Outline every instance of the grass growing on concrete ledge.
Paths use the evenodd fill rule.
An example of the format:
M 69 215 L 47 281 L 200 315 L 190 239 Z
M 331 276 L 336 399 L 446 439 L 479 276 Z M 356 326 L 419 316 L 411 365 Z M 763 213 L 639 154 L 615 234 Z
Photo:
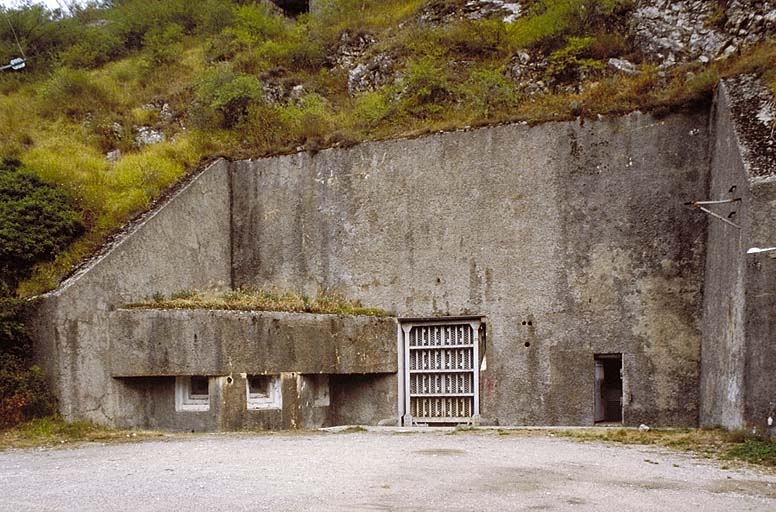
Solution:
M 654 445 L 682 451 L 693 452 L 705 457 L 744 462 L 776 468 L 776 441 L 739 431 L 727 431 L 719 429 L 654 429 L 644 432 L 633 429 L 610 429 L 595 429 L 567 430 L 557 431 L 557 435 L 585 441 L 605 441 L 625 444 Z
M 116 430 L 105 428 L 87 421 L 67 422 L 60 419 L 50 417 L 33 420 L 19 425 L 11 429 L 0 432 L 0 450 L 45 447 L 59 447 L 75 443 L 94 442 L 124 442 L 144 440 L 161 437 L 165 435 L 157 432 Z
M 249 289 L 224 291 L 216 290 L 176 292 L 169 297 L 158 294 L 147 300 L 128 305 L 129 308 L 179 309 L 201 309 L 247 311 L 272 311 L 298 313 L 331 314 L 381 317 L 389 314 L 379 309 L 364 307 L 360 302 L 350 300 L 335 294 L 320 293 L 314 297 L 288 291 Z

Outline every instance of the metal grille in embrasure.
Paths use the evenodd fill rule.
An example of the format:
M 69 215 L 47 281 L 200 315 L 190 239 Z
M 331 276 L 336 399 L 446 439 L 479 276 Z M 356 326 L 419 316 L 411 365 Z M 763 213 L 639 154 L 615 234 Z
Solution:
M 474 407 L 475 386 L 474 373 L 477 369 L 475 359 L 473 330 L 471 324 L 461 324 L 430 326 L 413 326 L 408 335 L 409 367 L 410 414 L 416 422 L 455 422 L 468 420 L 473 415 Z

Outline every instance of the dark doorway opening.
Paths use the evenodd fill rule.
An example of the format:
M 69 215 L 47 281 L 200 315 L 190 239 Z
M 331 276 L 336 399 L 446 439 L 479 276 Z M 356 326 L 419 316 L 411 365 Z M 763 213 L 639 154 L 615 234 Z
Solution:
M 622 354 L 595 355 L 595 404 L 594 417 L 596 423 L 622 422 L 623 417 L 622 412 L 623 383 L 622 378 Z
M 283 10 L 286 15 L 291 16 L 297 16 L 297 15 L 309 12 L 309 0 L 273 0 L 273 4 L 274 3 Z

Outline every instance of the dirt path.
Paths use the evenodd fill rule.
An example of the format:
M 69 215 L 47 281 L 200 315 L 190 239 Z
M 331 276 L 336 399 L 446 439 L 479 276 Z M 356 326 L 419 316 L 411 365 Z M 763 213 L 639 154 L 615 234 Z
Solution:
M 725 469 L 718 464 L 655 448 L 586 443 L 545 436 L 499 435 L 495 432 L 474 434 L 372 432 L 340 434 L 209 435 L 132 444 L 88 445 L 72 449 L 11 451 L 0 454 L 0 511 L 140 511 L 367 510 L 454 510 L 683 511 L 776 510 L 776 476 L 749 469 Z

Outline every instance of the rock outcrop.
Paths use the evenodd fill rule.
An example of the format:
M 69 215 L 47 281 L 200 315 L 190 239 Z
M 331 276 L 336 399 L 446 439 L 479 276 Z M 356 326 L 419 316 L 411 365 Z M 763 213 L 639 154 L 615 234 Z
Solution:
M 636 47 L 649 60 L 656 61 L 663 69 L 677 63 L 698 60 L 704 63 L 734 54 L 745 46 L 757 43 L 776 32 L 776 1 L 715 0 L 639 0 L 632 16 L 630 27 L 630 34 Z

